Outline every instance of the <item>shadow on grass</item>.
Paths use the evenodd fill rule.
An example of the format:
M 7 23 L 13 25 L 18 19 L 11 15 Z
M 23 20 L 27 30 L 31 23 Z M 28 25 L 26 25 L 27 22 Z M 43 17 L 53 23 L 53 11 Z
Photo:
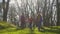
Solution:
M 44 29 L 44 32 L 48 32 L 53 33 L 60 34 L 60 28 L 56 27 L 50 27 L 50 29 Z
M 44 31 L 40 31 L 42 32 L 45 33 L 43 32 L 48 32 L 53 33 L 60 34 L 60 28 L 56 27 L 48 27 L 51 29 L 47 29 L 43 28 Z M 19 30 L 15 29 L 6 29 L 6 31 L 4 31 L 0 30 L 0 33 L 9 32 L 15 32 L 21 30 L 25 30 L 23 29 L 17 29 Z M 29 30 L 29 33 L 26 34 L 35 34 L 34 30 Z
M 13 28 L 9 29 L 11 28 L 8 28 L 0 30 L 0 33 L 11 32 L 15 32 L 21 30 L 19 29 L 11 29 Z
M 30 30 L 30 32 L 26 34 L 35 34 L 34 30 Z

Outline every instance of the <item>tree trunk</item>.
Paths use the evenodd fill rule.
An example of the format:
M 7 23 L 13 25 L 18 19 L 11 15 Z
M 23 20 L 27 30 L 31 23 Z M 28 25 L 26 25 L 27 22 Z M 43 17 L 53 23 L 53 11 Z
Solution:
M 5 9 L 5 0 L 3 0 L 3 7 L 4 5 L 3 10 L 3 21 L 7 21 L 7 16 L 9 5 L 9 0 L 7 0 L 6 7 Z
M 56 3 L 57 5 L 57 26 L 60 26 L 60 7 L 59 9 L 60 3 L 58 1 L 59 0 L 55 0 L 58 2 Z
M 45 0 L 44 4 L 45 3 L 43 10 L 43 22 L 44 26 L 47 26 L 46 19 L 45 13 L 47 9 L 46 4 L 47 4 L 47 0 Z

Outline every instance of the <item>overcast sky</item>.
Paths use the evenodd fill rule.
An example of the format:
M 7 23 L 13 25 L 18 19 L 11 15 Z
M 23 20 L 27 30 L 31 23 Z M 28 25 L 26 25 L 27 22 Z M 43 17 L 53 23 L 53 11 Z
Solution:
M 0 0 L 1 3 L 3 1 L 1 0 Z M 6 2 L 7 0 L 4 1 Z
M 1 0 L 0 0 L 1 3 L 3 1 Z

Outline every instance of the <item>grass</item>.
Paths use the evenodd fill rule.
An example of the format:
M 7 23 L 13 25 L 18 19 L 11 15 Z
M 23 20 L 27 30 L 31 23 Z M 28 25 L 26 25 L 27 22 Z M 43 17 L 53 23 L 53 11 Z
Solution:
M 41 28 L 41 32 L 38 31 L 37 26 L 32 32 L 29 28 L 21 29 L 17 30 L 15 26 L 14 28 L 12 25 L 5 22 L 0 22 L 0 27 L 1 27 L 2 25 L 3 29 L 0 28 L 0 33 L 1 34 L 60 34 L 60 26 L 50 27 L 44 27 L 43 31 L 44 30 L 43 32 Z
M 51 29 L 53 30 L 49 29 L 45 29 L 45 31 L 41 32 L 38 31 L 37 28 L 33 31 L 32 32 L 29 28 L 21 29 L 23 30 L 18 30 L 15 28 L 9 28 L 1 30 L 0 29 L 0 34 L 60 34 L 59 30 L 57 29 L 55 30 Z

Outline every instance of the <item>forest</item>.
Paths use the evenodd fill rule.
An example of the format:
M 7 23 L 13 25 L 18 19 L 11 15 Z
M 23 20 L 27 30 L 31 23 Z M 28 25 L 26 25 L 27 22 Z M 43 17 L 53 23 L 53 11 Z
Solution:
M 0 34 L 60 34 L 60 0 L 0 0 Z

